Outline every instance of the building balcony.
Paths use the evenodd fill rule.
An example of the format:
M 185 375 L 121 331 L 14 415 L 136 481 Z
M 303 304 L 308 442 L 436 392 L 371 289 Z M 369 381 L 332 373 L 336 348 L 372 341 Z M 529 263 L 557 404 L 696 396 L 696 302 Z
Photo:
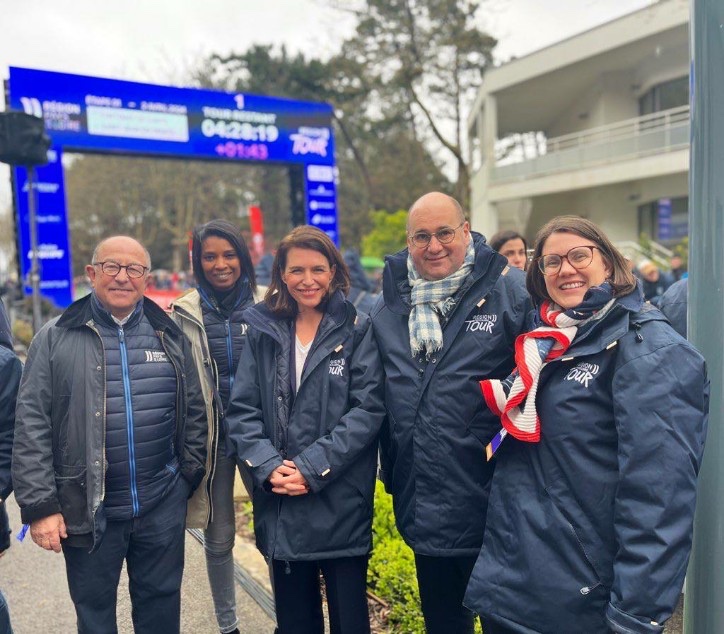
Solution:
M 544 140 L 538 144 L 536 157 L 527 157 L 523 147 L 518 154 L 508 155 L 491 169 L 490 180 L 492 185 L 504 184 L 521 180 L 610 165 L 635 159 L 660 155 L 688 148 L 690 138 L 689 105 L 680 107 Z

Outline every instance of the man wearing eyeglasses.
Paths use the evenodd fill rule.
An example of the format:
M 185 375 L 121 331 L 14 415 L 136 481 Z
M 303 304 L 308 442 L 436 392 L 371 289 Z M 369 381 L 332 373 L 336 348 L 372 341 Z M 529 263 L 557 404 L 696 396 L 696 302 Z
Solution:
M 407 226 L 407 249 L 386 258 L 382 295 L 371 315 L 386 374 L 387 421 L 381 436 L 381 476 L 393 499 L 397 526 L 408 545 L 414 550 L 422 607 L 428 634 L 466 634 L 474 632 L 473 614 L 462 605 L 465 588 L 482 543 L 492 463 L 486 463 L 484 447 L 501 425 L 484 405 L 479 383 L 483 378 L 506 378 L 514 366 L 513 353 L 514 339 L 523 329 L 530 306 L 522 271 L 508 268 L 507 259 L 490 248 L 481 235 L 471 231 L 459 202 L 443 193 L 433 192 L 420 197 L 410 208 Z
M 43 549 L 64 553 L 70 593 L 76 609 L 79 632 L 116 632 L 116 594 L 123 561 L 127 564 L 135 633 L 179 632 L 181 580 L 184 560 L 184 529 L 187 498 L 204 476 L 207 433 L 206 412 L 193 359 L 186 338 L 160 307 L 143 297 L 151 264 L 147 249 L 130 237 L 116 235 L 99 243 L 86 270 L 94 292 L 71 305 L 64 314 L 45 325 L 32 340 L 19 392 L 13 458 L 13 477 L 16 499 L 34 542 Z

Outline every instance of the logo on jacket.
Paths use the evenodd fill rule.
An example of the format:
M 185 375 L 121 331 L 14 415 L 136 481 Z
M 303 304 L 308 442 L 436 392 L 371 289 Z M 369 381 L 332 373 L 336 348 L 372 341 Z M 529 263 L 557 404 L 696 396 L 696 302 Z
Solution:
M 466 332 L 474 332 L 479 331 L 492 334 L 494 325 L 497 321 L 497 314 L 479 314 L 473 316 L 471 319 L 466 321 Z
M 334 359 L 330 360 L 329 370 L 329 374 L 335 376 L 344 376 L 345 361 L 344 357 L 340 359 Z
M 241 334 L 242 336 L 246 336 L 248 328 L 248 324 L 244 323 L 241 323 L 240 326 L 241 330 Z
M 166 362 L 168 361 L 165 351 L 157 351 L 145 350 L 145 362 Z
M 600 367 L 596 364 L 585 362 L 581 362 L 569 371 L 565 378 L 566 381 L 576 381 L 588 388 L 589 386 L 589 381 L 593 379 L 596 374 L 598 374 Z

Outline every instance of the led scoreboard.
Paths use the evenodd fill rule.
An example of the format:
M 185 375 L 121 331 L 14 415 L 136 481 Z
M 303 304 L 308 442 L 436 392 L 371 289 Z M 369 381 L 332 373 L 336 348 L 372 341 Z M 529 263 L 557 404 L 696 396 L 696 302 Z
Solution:
M 320 228 L 338 244 L 338 232 L 333 132 L 331 127 L 332 107 L 325 103 L 306 102 L 248 94 L 163 86 L 11 67 L 8 85 L 10 108 L 44 117 L 47 132 L 52 141 L 48 165 L 37 169 L 38 225 L 39 256 L 42 266 L 41 292 L 61 306 L 67 306 L 71 300 L 69 245 L 61 160 L 63 150 L 72 151 L 234 161 L 269 162 L 302 165 L 304 170 L 306 222 Z M 22 275 L 26 275 L 30 267 L 27 199 L 25 169 L 16 168 L 15 176 Z

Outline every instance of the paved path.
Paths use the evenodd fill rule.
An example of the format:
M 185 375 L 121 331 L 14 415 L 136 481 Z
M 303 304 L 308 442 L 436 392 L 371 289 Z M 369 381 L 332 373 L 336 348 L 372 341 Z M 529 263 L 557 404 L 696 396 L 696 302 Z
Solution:
M 12 546 L 6 555 L 0 559 L 0 585 L 8 600 L 15 634 L 29 634 L 40 631 L 50 631 L 62 634 L 71 634 L 76 631 L 75 614 L 69 597 L 62 554 L 50 553 L 39 548 L 27 537 L 23 543 L 18 543 L 14 536 L 20 527 L 19 512 L 12 496 L 8 501 L 8 512 L 14 533 Z M 181 634 L 218 634 L 206 571 L 202 545 L 187 533 L 186 546 L 186 560 L 182 593 Z M 259 606 L 241 588 L 237 586 L 237 610 L 241 623 L 240 630 L 246 634 L 273 634 L 274 624 Z M 125 572 L 119 590 L 118 622 L 120 634 L 132 634 L 129 601 Z

